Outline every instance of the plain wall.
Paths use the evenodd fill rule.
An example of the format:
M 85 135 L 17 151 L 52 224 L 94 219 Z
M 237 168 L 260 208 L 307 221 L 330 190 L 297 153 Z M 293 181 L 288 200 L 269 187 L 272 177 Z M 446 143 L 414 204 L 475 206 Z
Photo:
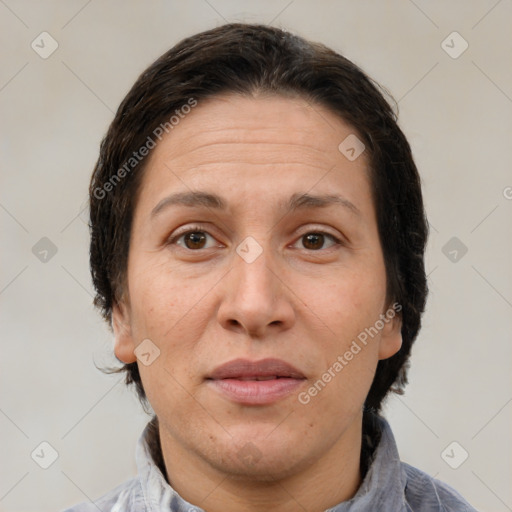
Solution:
M 2 347 L 0 363 L 0 510 L 50 512 L 100 495 L 135 474 L 134 448 L 147 418 L 119 375 L 105 376 L 93 366 L 113 364 L 111 334 L 92 305 L 92 289 L 88 266 L 88 229 L 80 213 L 86 204 L 88 183 L 101 140 L 121 100 L 138 76 L 153 60 L 185 36 L 231 21 L 271 23 L 332 47 L 354 61 L 389 90 L 399 102 L 400 124 L 410 141 L 422 177 L 427 211 L 432 228 L 427 253 L 430 293 L 422 330 L 415 344 L 406 395 L 389 399 L 386 408 L 403 460 L 454 486 L 474 506 L 487 512 L 512 510 L 511 428 L 512 424 L 511 356 L 512 352 L 512 175 L 511 168 L 512 103 L 511 36 L 512 3 L 507 1 L 290 1 L 178 0 L 160 1 L 6 1 L 0 3 L 2 65 L 0 71 L 1 158 L 0 215 L 2 238 L 0 289 Z M 58 452 L 58 459 L 46 470 L 38 466 L 30 455 L 45 440 Z M 56 51 L 44 60 L 30 45 L 45 30 L 59 43 Z M 43 237 L 50 239 L 58 251 L 44 263 L 32 251 Z M 461 458 L 461 446 L 470 456 L 455 470 L 440 455 L 455 440 L 454 458 Z M 459 36 L 450 36 L 443 48 L 442 42 L 455 30 L 470 45 L 458 58 L 452 56 L 464 47 Z

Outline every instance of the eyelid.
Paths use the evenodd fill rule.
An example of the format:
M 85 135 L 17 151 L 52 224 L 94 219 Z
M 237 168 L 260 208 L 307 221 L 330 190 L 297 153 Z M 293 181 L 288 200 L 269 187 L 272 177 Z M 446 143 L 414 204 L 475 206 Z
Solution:
M 310 233 L 317 233 L 327 235 L 340 242 L 341 243 L 345 243 L 346 239 L 344 235 L 338 232 L 336 233 L 332 232 L 325 227 L 320 225 L 316 225 L 307 224 L 302 230 L 302 226 L 298 228 L 301 232 L 300 237 Z

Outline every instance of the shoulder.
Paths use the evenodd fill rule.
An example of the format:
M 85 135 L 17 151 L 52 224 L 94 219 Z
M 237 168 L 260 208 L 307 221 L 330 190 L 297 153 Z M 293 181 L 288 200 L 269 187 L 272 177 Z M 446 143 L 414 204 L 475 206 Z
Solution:
M 402 461 L 401 465 L 406 477 L 405 497 L 407 503 L 411 509 L 415 511 L 464 512 L 478 512 L 458 492 L 447 484 L 430 476 L 422 471 Z
M 144 512 L 146 509 L 142 492 L 140 481 L 137 476 L 121 484 L 93 502 L 91 501 L 81 503 L 73 506 L 62 512 L 96 512 L 100 510 L 103 512 L 119 512 L 127 510 L 131 512 Z

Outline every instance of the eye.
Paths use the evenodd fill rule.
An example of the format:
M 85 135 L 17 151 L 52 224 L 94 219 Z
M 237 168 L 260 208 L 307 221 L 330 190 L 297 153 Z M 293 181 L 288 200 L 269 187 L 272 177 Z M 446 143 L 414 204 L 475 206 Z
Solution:
M 173 237 L 169 239 L 168 243 L 178 245 L 188 250 L 195 251 L 215 247 L 215 245 L 207 246 L 208 237 L 213 241 L 216 239 L 199 226 L 194 226 L 187 230 L 177 234 Z M 331 245 L 327 249 L 336 245 L 341 245 L 342 243 L 339 239 L 329 233 L 321 231 L 311 231 L 301 236 L 297 242 L 301 241 L 304 249 L 312 251 L 317 251 L 322 249 L 326 249 L 325 244 L 326 240 L 331 240 Z
M 211 247 L 205 247 L 208 238 L 215 240 L 211 235 L 199 227 L 194 227 L 184 232 L 178 234 L 170 239 L 168 243 L 171 244 L 175 244 L 185 248 L 186 249 L 193 250 L 207 249 Z
M 339 245 L 342 243 L 339 239 L 328 233 L 320 231 L 313 231 L 305 234 L 301 236 L 299 240 L 303 240 L 303 247 L 308 250 L 316 251 L 326 247 L 322 247 L 326 239 L 331 239 L 332 243 L 331 247 L 335 245 Z

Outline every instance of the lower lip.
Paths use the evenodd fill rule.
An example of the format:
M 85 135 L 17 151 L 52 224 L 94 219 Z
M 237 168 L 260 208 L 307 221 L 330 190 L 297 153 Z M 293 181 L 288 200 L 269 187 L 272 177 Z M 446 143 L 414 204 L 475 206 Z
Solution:
M 294 392 L 302 385 L 305 379 L 285 378 L 256 381 L 244 381 L 236 379 L 227 379 L 209 380 L 210 384 L 219 392 L 231 400 L 240 404 L 253 405 L 264 405 L 273 403 L 282 399 Z

